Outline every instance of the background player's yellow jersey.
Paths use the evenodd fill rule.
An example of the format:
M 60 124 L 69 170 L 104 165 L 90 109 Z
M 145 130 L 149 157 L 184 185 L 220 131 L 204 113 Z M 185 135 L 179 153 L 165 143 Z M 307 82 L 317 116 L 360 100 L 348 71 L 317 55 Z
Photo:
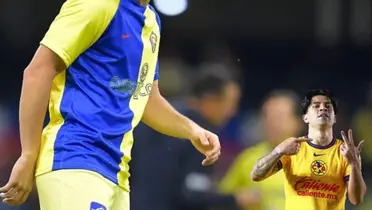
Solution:
M 265 141 L 256 145 L 246 149 L 237 157 L 223 179 L 222 179 L 219 187 L 222 192 L 228 194 L 233 194 L 238 192 L 242 190 L 249 190 L 253 192 L 256 191 L 260 193 L 261 197 L 260 203 L 256 205 L 251 205 L 246 209 L 253 210 L 283 210 L 285 207 L 285 199 L 284 186 L 283 181 L 284 175 L 283 171 L 280 171 L 274 175 L 261 182 L 255 182 L 251 180 L 250 175 L 251 174 L 246 172 L 253 170 L 255 164 L 258 158 L 262 157 L 272 151 L 273 147 Z
M 281 161 L 285 176 L 286 210 L 343 210 L 345 205 L 347 186 L 350 168 L 346 161 L 340 152 L 340 146 L 343 142 L 337 139 L 333 139 L 329 145 L 325 146 L 320 146 L 310 143 L 302 143 L 299 151 L 296 155 L 290 156 L 283 156 Z

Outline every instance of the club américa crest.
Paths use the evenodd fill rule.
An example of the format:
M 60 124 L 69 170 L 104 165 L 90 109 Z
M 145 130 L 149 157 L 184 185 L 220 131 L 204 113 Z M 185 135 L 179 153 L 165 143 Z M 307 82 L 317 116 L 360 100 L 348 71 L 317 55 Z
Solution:
M 328 167 L 326 163 L 322 160 L 316 160 L 311 163 L 310 168 L 311 171 L 314 175 L 321 176 L 325 175 L 328 171 Z

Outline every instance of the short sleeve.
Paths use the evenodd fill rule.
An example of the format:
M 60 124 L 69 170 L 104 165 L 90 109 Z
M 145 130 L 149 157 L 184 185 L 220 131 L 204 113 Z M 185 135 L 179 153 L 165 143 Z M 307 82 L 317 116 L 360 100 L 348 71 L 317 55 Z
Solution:
M 105 30 L 111 21 L 118 7 L 118 0 L 67 0 L 63 5 L 59 13 L 51 25 L 41 42 L 41 44 L 52 50 L 55 53 L 64 61 L 67 67 L 71 65 L 80 54 L 81 54 L 98 40 Z
M 283 169 L 287 169 L 290 164 L 290 157 L 286 155 L 283 155 L 281 158 L 279 163 L 281 164 Z
M 156 67 L 154 78 L 154 81 L 159 80 L 159 62 L 157 62 Z

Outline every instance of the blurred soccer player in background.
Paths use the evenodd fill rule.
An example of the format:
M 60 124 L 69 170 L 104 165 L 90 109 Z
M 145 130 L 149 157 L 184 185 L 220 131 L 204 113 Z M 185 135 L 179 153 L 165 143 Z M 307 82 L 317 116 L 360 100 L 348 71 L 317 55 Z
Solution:
M 270 154 L 258 160 L 251 174 L 253 181 L 260 181 L 269 177 L 283 169 L 285 177 L 286 210 L 320 210 L 335 209 L 340 210 L 345 208 L 346 193 L 347 191 L 349 201 L 355 205 L 360 204 L 363 200 L 366 190 L 366 186 L 362 177 L 360 153 L 363 142 L 362 140 L 356 148 L 352 133 L 350 129 L 347 136 L 343 131 L 341 133 L 343 141 L 333 137 L 333 126 L 336 121 L 337 105 L 331 93 L 325 90 L 312 90 L 307 93 L 302 103 L 303 118 L 304 122 L 308 124 L 308 133 L 306 137 L 296 138 L 292 137 L 286 140 L 275 148 Z
M 0 195 L 5 203 L 15 205 L 23 203 L 31 190 L 35 174 L 41 209 L 46 210 L 79 210 L 88 209 L 129 210 L 129 162 L 131 158 L 131 149 L 133 142 L 133 130 L 141 120 L 159 132 L 179 138 L 190 139 L 193 146 L 207 157 L 201 163 L 208 166 L 218 160 L 220 149 L 218 137 L 177 112 L 169 104 L 159 93 L 158 84 L 158 55 L 160 40 L 160 20 L 153 8 L 148 5 L 149 0 L 67 0 L 42 40 L 40 46 L 31 62 L 24 72 L 23 84 L 20 102 L 20 133 L 22 145 L 22 154 L 15 164 L 8 183 L 0 189 Z M 49 100 L 50 122 L 44 130 L 42 129 Z
M 212 176 L 213 171 L 213 167 L 201 167 L 199 163 L 203 157 L 188 144 L 186 142 L 176 141 L 171 137 L 163 135 L 153 130 L 147 126 L 141 125 L 136 128 L 134 134 L 136 141 L 133 148 L 133 160 L 131 163 L 131 183 L 133 188 L 131 192 L 131 206 L 132 210 L 143 210 L 147 209 L 156 210 L 204 210 L 218 207 L 225 209 L 233 210 L 237 207 L 245 207 L 250 195 L 246 192 L 239 192 L 229 195 L 225 195 L 218 193 Z M 190 86 L 189 96 L 184 107 L 180 107 L 181 112 L 196 122 L 214 132 L 218 132 L 225 124 L 236 112 L 240 97 L 240 88 L 237 82 L 229 72 L 221 71 L 221 69 L 211 69 L 195 75 L 195 78 Z M 163 164 L 156 164 L 159 162 Z
M 275 90 L 268 95 L 264 101 L 261 112 L 261 116 L 263 135 L 264 140 L 257 144 L 244 150 L 235 160 L 220 183 L 220 190 L 224 193 L 229 194 L 236 193 L 240 191 L 249 191 L 251 195 L 250 197 L 249 204 L 246 209 L 253 210 L 281 210 L 285 208 L 285 199 L 283 179 L 284 175 L 282 171 L 269 178 L 264 182 L 253 182 L 250 177 L 250 173 L 247 173 L 247 169 L 252 170 L 258 158 L 262 157 L 270 152 L 286 138 L 289 136 L 297 136 L 301 128 L 300 119 L 296 111 L 298 99 L 297 95 L 291 91 L 287 90 Z

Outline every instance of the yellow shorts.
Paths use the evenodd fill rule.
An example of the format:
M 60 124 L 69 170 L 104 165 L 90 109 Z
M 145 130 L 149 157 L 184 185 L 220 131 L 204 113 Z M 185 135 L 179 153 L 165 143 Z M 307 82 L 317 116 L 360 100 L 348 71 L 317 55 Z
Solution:
M 129 193 L 97 173 L 84 170 L 58 170 L 60 171 L 55 171 L 36 177 L 36 184 L 39 196 L 41 210 L 129 210 L 130 203 L 129 198 Z

